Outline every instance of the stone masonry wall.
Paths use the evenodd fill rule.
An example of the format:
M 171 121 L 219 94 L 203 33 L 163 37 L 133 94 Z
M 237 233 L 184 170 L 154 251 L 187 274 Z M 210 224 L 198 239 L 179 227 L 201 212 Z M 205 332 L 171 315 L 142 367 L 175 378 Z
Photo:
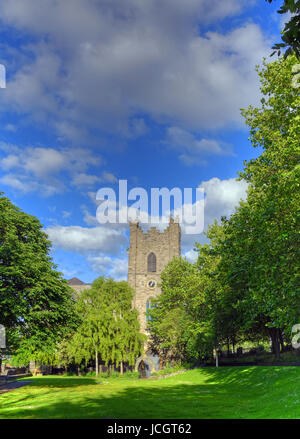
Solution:
M 163 232 L 159 232 L 154 226 L 146 233 L 143 232 L 138 223 L 130 223 L 130 240 L 129 253 L 128 276 L 128 281 L 131 286 L 136 292 L 134 302 L 134 307 L 138 310 L 141 328 L 141 332 L 146 333 L 146 304 L 147 300 L 160 294 L 160 275 L 165 266 L 174 256 L 178 257 L 181 253 L 181 232 L 179 224 L 171 218 L 168 226 Z M 156 256 L 156 272 L 147 272 L 147 264 L 148 256 L 152 251 Z M 149 281 L 154 281 L 156 286 L 152 287 L 148 285 Z

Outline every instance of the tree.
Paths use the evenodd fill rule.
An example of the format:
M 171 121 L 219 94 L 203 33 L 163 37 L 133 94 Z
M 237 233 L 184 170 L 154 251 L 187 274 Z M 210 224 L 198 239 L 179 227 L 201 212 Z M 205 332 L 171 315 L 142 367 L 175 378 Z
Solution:
M 285 58 L 289 55 L 294 54 L 300 59 L 300 0 L 284 0 L 283 4 L 277 12 L 280 14 L 288 13 L 293 14 L 289 21 L 286 23 L 284 28 L 282 32 L 282 43 L 277 43 L 271 48 L 274 49 L 273 55 L 277 52 L 280 57 L 281 51 L 285 48 L 287 48 L 284 54 Z M 265 0 L 272 4 L 273 1 L 274 0 Z
M 209 227 L 207 234 L 211 244 L 195 245 L 199 253 L 197 264 L 192 264 L 182 259 L 175 259 L 168 264 L 162 274 L 162 293 L 155 301 L 155 307 L 150 312 L 152 319 L 149 325 L 153 345 L 162 353 L 180 358 L 197 357 L 212 347 L 216 349 L 222 345 L 244 340 L 264 340 L 270 336 L 274 353 L 278 359 L 283 339 L 289 340 L 292 326 L 299 321 L 300 286 L 299 277 L 300 255 L 299 229 L 300 209 L 300 167 L 299 163 L 300 151 L 299 145 L 300 131 L 300 96 L 292 80 L 292 71 L 297 62 L 296 56 L 289 56 L 268 64 L 264 62 L 259 74 L 262 86 L 261 107 L 242 110 L 246 123 L 250 128 L 250 139 L 253 146 L 262 148 L 262 152 L 257 158 L 245 163 L 244 170 L 238 174 L 249 183 L 247 200 L 241 201 L 230 219 L 223 218 L 221 226 L 216 223 Z
M 81 319 L 81 323 L 75 332 L 68 341 L 67 350 L 69 358 L 79 365 L 84 360 L 86 364 L 91 360 L 95 360 L 96 370 L 96 374 L 98 374 L 98 367 L 99 357 L 108 365 L 109 363 L 114 364 L 118 367 L 120 365 L 121 373 L 123 373 L 123 363 L 127 362 L 133 367 L 135 360 L 142 352 L 145 336 L 138 331 L 140 330 L 137 311 L 132 308 L 132 304 L 134 292 L 126 281 L 117 282 L 109 278 L 100 277 L 94 281 L 90 289 L 83 291 L 78 298 L 76 306 L 76 310 Z
M 211 243 L 202 245 L 196 242 L 195 248 L 198 252 L 198 257 L 197 264 L 200 275 L 203 279 L 202 286 L 205 297 L 205 302 L 208 308 L 207 316 L 215 350 L 219 349 L 222 345 L 227 345 L 227 352 L 229 355 L 230 349 L 230 343 L 234 347 L 239 340 L 240 342 L 243 336 L 240 329 L 240 318 L 235 308 L 233 307 L 231 298 L 232 294 L 231 287 L 228 283 L 226 278 L 222 277 L 220 269 L 220 265 L 223 255 L 220 250 L 226 238 L 225 227 L 221 225 L 215 220 L 213 224 L 209 226 L 206 235 L 209 239 Z
M 74 303 L 70 289 L 60 273 L 56 271 L 56 267 L 49 256 L 51 245 L 38 219 L 25 213 L 11 203 L 9 199 L 0 192 L 0 323 L 5 326 L 9 342 L 9 347 L 16 350 L 20 360 L 25 363 L 35 359 L 49 362 L 54 354 L 57 341 L 64 337 L 69 325 L 74 323 L 73 313 Z
M 219 251 L 222 257 L 219 268 L 222 283 L 230 285 L 231 299 L 241 319 L 243 330 L 250 332 L 254 330 L 264 335 L 268 333 L 272 340 L 273 351 L 278 358 L 280 354 L 280 340 L 283 332 L 288 337 L 293 324 L 298 323 L 300 294 L 298 268 L 300 264 L 299 251 L 299 228 L 300 206 L 299 178 L 300 98 L 298 91 L 292 86 L 292 68 L 298 60 L 294 55 L 269 64 L 264 63 L 259 73 L 262 85 L 261 90 L 263 95 L 260 108 L 251 107 L 241 111 L 250 129 L 250 139 L 254 147 L 262 147 L 263 151 L 259 157 L 248 162 L 240 176 L 249 183 L 247 200 L 241 203 L 229 220 L 223 222 L 226 239 L 220 244 Z
M 149 313 L 151 318 L 147 325 L 150 332 L 150 346 L 166 361 L 170 359 L 174 359 L 178 361 L 188 361 L 205 357 L 211 350 L 211 334 L 208 325 L 207 307 L 205 300 L 203 285 L 204 280 L 199 274 L 197 265 L 193 264 L 182 258 L 175 258 L 168 263 L 161 274 L 161 286 L 162 292 L 157 298 L 153 300 L 153 306 Z

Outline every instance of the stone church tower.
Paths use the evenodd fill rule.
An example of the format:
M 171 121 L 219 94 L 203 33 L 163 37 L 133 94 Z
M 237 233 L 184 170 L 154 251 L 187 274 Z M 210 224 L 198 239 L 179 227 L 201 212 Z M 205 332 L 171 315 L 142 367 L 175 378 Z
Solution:
M 146 333 L 147 320 L 145 312 L 151 307 L 151 298 L 160 294 L 160 275 L 166 264 L 175 256 L 177 257 L 181 255 L 181 232 L 180 225 L 174 222 L 174 218 L 170 218 L 169 226 L 162 232 L 153 227 L 146 233 L 143 232 L 138 223 L 134 222 L 130 222 L 130 240 L 129 253 L 128 276 L 128 282 L 135 291 L 134 307 L 138 310 L 141 328 L 141 332 Z

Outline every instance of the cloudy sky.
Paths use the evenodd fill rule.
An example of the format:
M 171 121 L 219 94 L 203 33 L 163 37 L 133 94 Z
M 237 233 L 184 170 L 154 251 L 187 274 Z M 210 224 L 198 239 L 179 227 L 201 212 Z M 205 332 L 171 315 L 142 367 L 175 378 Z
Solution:
M 128 189 L 140 186 L 149 192 L 152 187 L 205 188 L 205 226 L 222 215 L 230 215 L 241 198 L 245 197 L 246 183 L 235 180 L 245 161 L 260 153 L 252 148 L 248 139 L 249 134 L 240 113 L 240 108 L 259 103 L 259 84 L 255 66 L 271 53 L 270 47 L 280 39 L 281 18 L 276 12 L 280 4 L 270 5 L 263 0 L 131 0 L 8 0 L 0 3 L 0 63 L 6 67 L 7 87 L 0 90 L 0 189 L 23 210 L 38 217 L 53 243 L 52 257 L 66 278 L 76 276 L 88 283 L 103 273 L 119 279 L 127 277 L 128 225 L 100 225 L 96 219 L 96 192 L 105 186 L 117 191 L 120 178 L 128 180 Z M 183 235 L 183 253 L 193 259 L 193 242 L 204 240 L 204 235 Z

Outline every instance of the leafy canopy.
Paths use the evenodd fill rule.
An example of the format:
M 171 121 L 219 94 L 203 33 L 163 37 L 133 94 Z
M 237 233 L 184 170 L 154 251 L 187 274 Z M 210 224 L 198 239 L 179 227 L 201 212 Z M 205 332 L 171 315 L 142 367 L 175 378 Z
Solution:
M 0 323 L 5 326 L 8 338 L 8 344 L 11 349 L 18 349 L 19 354 L 25 362 L 38 356 L 50 358 L 54 351 L 56 342 L 64 337 L 69 326 L 74 323 L 73 313 L 74 305 L 70 289 L 60 273 L 56 271 L 56 267 L 49 256 L 51 245 L 37 218 L 27 214 L 12 204 L 10 200 L 0 193 Z

